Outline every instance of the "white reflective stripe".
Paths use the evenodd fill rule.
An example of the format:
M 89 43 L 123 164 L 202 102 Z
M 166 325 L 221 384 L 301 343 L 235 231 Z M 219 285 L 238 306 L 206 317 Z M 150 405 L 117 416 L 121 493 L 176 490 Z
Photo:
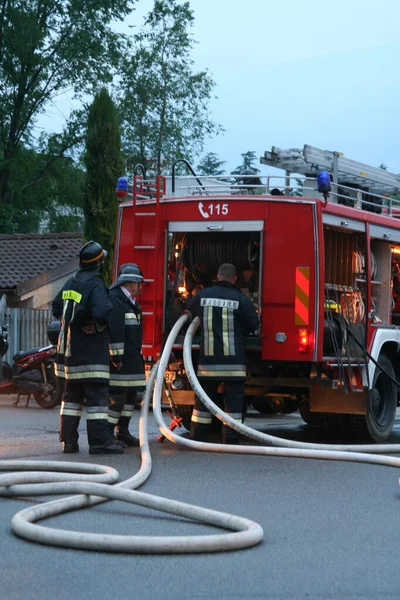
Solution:
M 228 415 L 235 420 L 242 420 L 242 414 L 240 413 L 232 413 L 226 412 L 227 416 Z
M 110 379 L 110 386 L 117 387 L 137 387 L 142 386 L 140 387 L 146 386 L 146 380 L 140 380 L 136 381 L 132 380 L 126 380 L 114 379 L 112 376 Z
M 109 354 L 112 356 L 116 356 L 125 354 L 124 353 L 124 343 L 118 344 L 110 344 L 109 347 Z
M 222 322 L 222 326 L 223 348 L 223 354 L 225 355 L 229 355 L 229 342 L 228 321 L 228 309 L 226 308 L 222 308 L 222 313 L 221 318 Z
M 75 416 L 80 417 L 82 414 L 82 410 L 77 410 L 60 408 L 60 416 Z
M 71 324 L 73 323 L 76 309 L 78 305 L 79 304 L 77 304 L 71 300 L 67 300 L 68 303 L 73 302 L 71 319 L 70 319 L 67 330 L 67 339 L 65 347 L 65 357 L 71 357 Z
M 193 414 L 192 413 L 191 421 L 194 422 L 198 423 L 209 424 L 212 422 L 212 418 L 211 417 L 205 418 L 207 417 L 199 417 Z
M 108 419 L 109 423 L 113 424 L 117 424 L 119 420 L 119 417 L 112 417 L 108 416 Z
M 120 416 L 121 412 L 122 411 L 117 411 L 112 409 L 108 409 L 108 412 L 109 416 L 118 417 Z
M 120 356 L 124 355 L 124 349 L 117 349 L 115 350 L 111 350 L 110 349 L 109 354 L 114 357 L 115 356 Z
M 130 410 L 134 411 L 135 407 L 134 405 L 126 404 L 124 406 L 125 411 L 126 410 Z
M 213 310 L 212 306 L 208 306 L 205 310 L 206 310 L 207 320 L 205 329 L 207 330 L 208 346 L 208 353 L 207 351 L 208 356 L 214 356 L 214 332 L 212 320 L 213 314 Z
M 106 413 L 101 412 L 97 413 L 87 413 L 87 420 L 91 420 L 100 419 L 108 420 L 108 414 Z
M 231 309 L 228 312 L 228 325 L 229 347 L 229 355 L 234 356 L 235 354 L 235 343 L 234 322 L 234 313 Z
M 125 313 L 125 319 L 136 320 L 137 322 L 137 317 L 135 313 L 131 312 L 127 312 L 129 313 Z
M 70 366 L 65 366 L 65 370 L 71 373 L 87 372 L 92 371 L 97 371 L 95 372 L 103 371 L 107 373 L 109 372 L 109 366 L 104 364 L 90 364 L 88 365 L 82 365 L 76 366 L 68 365 Z
M 195 409 L 194 408 L 192 414 L 197 415 L 195 416 L 208 417 L 210 416 L 210 412 L 208 411 L 202 411 Z
M 199 364 L 198 367 L 199 370 L 220 371 L 224 371 L 228 369 L 232 371 L 241 371 L 246 370 L 246 366 L 243 364 L 237 364 L 239 365 L 231 364 L 213 364 L 207 365 Z
M 118 342 L 113 343 L 110 343 L 109 346 L 110 349 L 114 349 L 123 348 L 124 346 L 124 342 Z
M 78 403 L 66 402 L 62 401 L 61 406 L 61 408 L 65 408 L 75 410 L 82 410 L 82 405 Z
M 197 372 L 197 376 L 204 377 L 215 377 L 219 376 L 232 377 L 246 377 L 246 371 L 239 371 L 237 370 L 233 371 L 225 370 L 227 371 L 223 371 L 211 370 L 213 371 L 205 370 L 198 370 Z
M 134 411 L 132 410 L 126 410 L 124 409 L 121 414 L 121 416 L 131 417 Z
M 98 372 L 92 371 L 94 372 L 72 373 L 68 373 L 70 372 L 66 371 L 66 379 L 71 380 L 87 379 L 92 378 L 90 379 L 100 378 L 106 380 L 110 379 L 109 378 L 109 374 L 105 372 L 102 371 Z

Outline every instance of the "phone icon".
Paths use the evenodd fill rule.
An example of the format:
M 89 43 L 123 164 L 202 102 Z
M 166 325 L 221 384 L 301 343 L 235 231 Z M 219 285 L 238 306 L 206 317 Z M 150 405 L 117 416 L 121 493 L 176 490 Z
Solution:
M 204 210 L 204 206 L 202 202 L 199 202 L 198 205 L 199 210 L 202 216 L 206 219 L 210 218 L 209 217 L 209 214 Z

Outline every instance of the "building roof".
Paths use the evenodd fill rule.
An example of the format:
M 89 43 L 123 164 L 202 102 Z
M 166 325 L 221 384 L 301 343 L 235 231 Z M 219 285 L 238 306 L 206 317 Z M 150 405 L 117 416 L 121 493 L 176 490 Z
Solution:
M 41 273 L 52 270 L 65 264 L 77 257 L 83 242 L 83 233 L 49 233 L 47 234 L 22 234 L 0 235 L 0 289 L 10 289 L 16 288 L 18 284 L 35 277 Z

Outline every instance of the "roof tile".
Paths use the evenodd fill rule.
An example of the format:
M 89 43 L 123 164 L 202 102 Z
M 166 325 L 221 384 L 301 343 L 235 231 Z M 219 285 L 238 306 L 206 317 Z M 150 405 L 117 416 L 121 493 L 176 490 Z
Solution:
M 20 283 L 68 262 L 77 256 L 83 242 L 83 233 L 50 233 L 48 234 L 22 234 L 0 235 L 0 289 L 10 289 L 15 287 Z

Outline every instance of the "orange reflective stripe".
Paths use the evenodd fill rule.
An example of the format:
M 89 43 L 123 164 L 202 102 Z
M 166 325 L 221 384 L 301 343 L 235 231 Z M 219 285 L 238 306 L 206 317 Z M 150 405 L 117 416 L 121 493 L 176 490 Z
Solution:
M 310 272 L 310 267 L 297 267 L 296 270 L 295 299 L 295 325 L 309 326 L 309 304 Z
M 104 252 L 102 249 L 101 251 L 96 257 L 89 259 L 83 260 L 82 258 L 81 262 L 84 263 L 90 263 L 100 259 L 103 256 Z

